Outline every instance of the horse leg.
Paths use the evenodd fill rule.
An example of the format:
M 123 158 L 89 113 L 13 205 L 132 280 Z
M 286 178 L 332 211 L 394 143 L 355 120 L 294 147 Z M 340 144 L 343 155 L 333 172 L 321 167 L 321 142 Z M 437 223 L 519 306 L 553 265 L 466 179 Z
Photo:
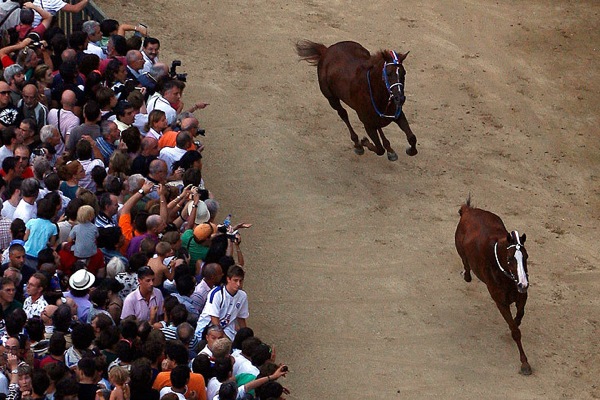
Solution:
M 525 305 L 527 301 L 527 294 L 517 296 L 516 305 L 517 312 L 515 318 L 515 322 L 517 326 L 520 326 L 523 317 L 525 312 L 524 309 L 525 309 Z
M 380 141 L 378 133 L 378 128 L 365 127 L 365 130 L 372 141 L 372 144 L 366 136 L 361 140 L 361 144 L 366 147 L 371 151 L 375 152 L 376 154 L 380 156 L 384 154 L 385 150 Z
M 414 156 L 418 152 L 416 148 L 417 138 L 413 133 L 411 129 L 404 113 L 402 112 L 399 118 L 395 121 L 403 132 L 406 134 L 407 140 L 410 146 L 406 149 L 406 153 L 410 156 Z
M 384 134 L 382 129 L 380 128 L 379 127 L 378 132 L 380 137 L 384 148 L 385 148 L 387 152 L 388 160 L 393 161 L 397 161 L 398 157 L 394 150 L 392 149 L 389 141 Z
M 469 265 L 467 261 L 464 257 L 461 256 L 461 257 L 463 264 L 464 269 L 463 273 L 463 277 L 465 281 L 466 282 L 470 282 L 472 281 L 471 270 Z
M 339 99 L 334 97 L 327 97 L 328 100 L 331 107 L 338 112 L 339 117 L 344 121 L 349 130 L 351 139 L 354 143 L 354 152 L 358 155 L 364 154 L 364 150 L 363 146 L 359 140 L 358 136 L 353 129 L 350 123 L 347 111 L 343 107 Z
M 512 338 L 516 342 L 520 354 L 521 368 L 520 373 L 524 375 L 531 375 L 532 371 L 525 354 L 523 348 L 521 341 L 521 332 L 517 324 L 513 318 L 510 310 L 509 305 L 504 304 L 496 302 L 498 308 L 505 320 L 508 324 L 511 331 Z

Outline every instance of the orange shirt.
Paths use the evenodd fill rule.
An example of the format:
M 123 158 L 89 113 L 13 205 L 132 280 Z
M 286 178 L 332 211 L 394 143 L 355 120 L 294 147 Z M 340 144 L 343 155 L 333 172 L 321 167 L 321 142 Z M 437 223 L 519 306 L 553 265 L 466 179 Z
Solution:
M 159 150 L 165 147 L 176 147 L 176 137 L 179 132 L 173 131 L 174 130 L 170 130 L 168 131 L 163 133 L 161 137 L 158 142 L 159 146 Z M 192 141 L 192 143 L 187 150 L 196 150 L 195 146 Z
M 187 398 L 192 390 L 196 391 L 198 395 L 198 400 L 207 400 L 206 387 L 204 379 L 202 375 L 197 373 L 190 373 L 190 380 L 187 386 L 188 390 L 185 395 Z M 170 371 L 166 371 L 159 373 L 154 381 L 152 388 L 160 391 L 163 387 L 167 387 L 171 386 L 170 375 Z

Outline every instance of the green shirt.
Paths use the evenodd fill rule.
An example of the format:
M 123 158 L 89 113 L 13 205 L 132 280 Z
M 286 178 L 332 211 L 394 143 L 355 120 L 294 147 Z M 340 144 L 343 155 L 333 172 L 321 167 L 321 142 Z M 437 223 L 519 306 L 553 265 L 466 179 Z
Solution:
M 196 260 L 204 260 L 208 252 L 209 248 L 203 245 L 198 243 L 194 238 L 193 234 L 193 230 L 189 229 L 182 234 L 181 238 L 182 242 L 182 246 L 187 249 L 190 255 L 190 267 L 195 273 L 196 267 Z

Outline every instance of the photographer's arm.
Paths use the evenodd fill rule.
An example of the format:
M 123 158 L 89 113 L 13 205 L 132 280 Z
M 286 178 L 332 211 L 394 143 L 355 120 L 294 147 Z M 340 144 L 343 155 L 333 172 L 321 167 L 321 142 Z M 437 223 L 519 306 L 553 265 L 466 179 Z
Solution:
M 243 267 L 245 263 L 243 254 L 241 249 L 240 246 L 241 239 L 238 234 L 236 238 L 237 239 L 233 241 L 233 247 L 235 250 L 237 260 L 237 264 Z
M 141 25 L 121 24 L 120 23 L 117 34 L 125 37 L 125 33 L 128 32 L 132 31 L 139 32 L 143 37 L 147 36 L 147 28 Z
M 163 221 L 168 221 L 168 212 L 166 200 L 166 197 L 168 190 L 165 185 L 159 184 L 158 187 L 159 194 L 160 208 L 159 214 L 160 216 Z
M 88 4 L 88 0 L 82 0 L 76 4 L 72 4 L 68 3 L 60 10 L 63 11 L 73 13 L 78 13 L 82 11 L 87 5 Z
M 12 52 L 19 51 L 27 46 L 32 43 L 32 39 L 31 38 L 27 38 L 22 41 L 14 45 L 1 48 L 0 49 L 0 59 L 11 54 Z
M 198 193 L 194 193 L 193 198 L 193 203 L 191 212 L 188 218 L 188 225 L 185 229 L 191 229 L 193 230 L 196 226 L 195 222 L 196 218 L 197 209 L 197 205 L 200 199 L 199 195 Z
M 52 14 L 44 9 L 36 5 L 35 5 L 31 2 L 27 2 L 23 4 L 23 8 L 31 9 L 38 13 L 42 18 L 42 20 L 40 24 L 43 24 L 47 30 L 50 26 L 52 21 Z

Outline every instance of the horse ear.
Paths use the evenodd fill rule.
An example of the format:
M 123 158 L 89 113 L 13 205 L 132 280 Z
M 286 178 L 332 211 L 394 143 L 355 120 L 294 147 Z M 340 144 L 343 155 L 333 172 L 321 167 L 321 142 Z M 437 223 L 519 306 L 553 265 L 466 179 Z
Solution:
M 507 239 L 507 243 L 512 243 L 513 239 L 512 234 L 510 233 L 508 233 L 506 239 Z
M 520 241 L 522 245 L 524 245 L 526 240 L 526 234 L 524 234 L 520 237 Z
M 400 62 L 403 62 L 406 57 L 407 57 L 410 52 L 411 51 L 407 51 L 407 52 L 403 54 L 401 53 L 398 57 Z

